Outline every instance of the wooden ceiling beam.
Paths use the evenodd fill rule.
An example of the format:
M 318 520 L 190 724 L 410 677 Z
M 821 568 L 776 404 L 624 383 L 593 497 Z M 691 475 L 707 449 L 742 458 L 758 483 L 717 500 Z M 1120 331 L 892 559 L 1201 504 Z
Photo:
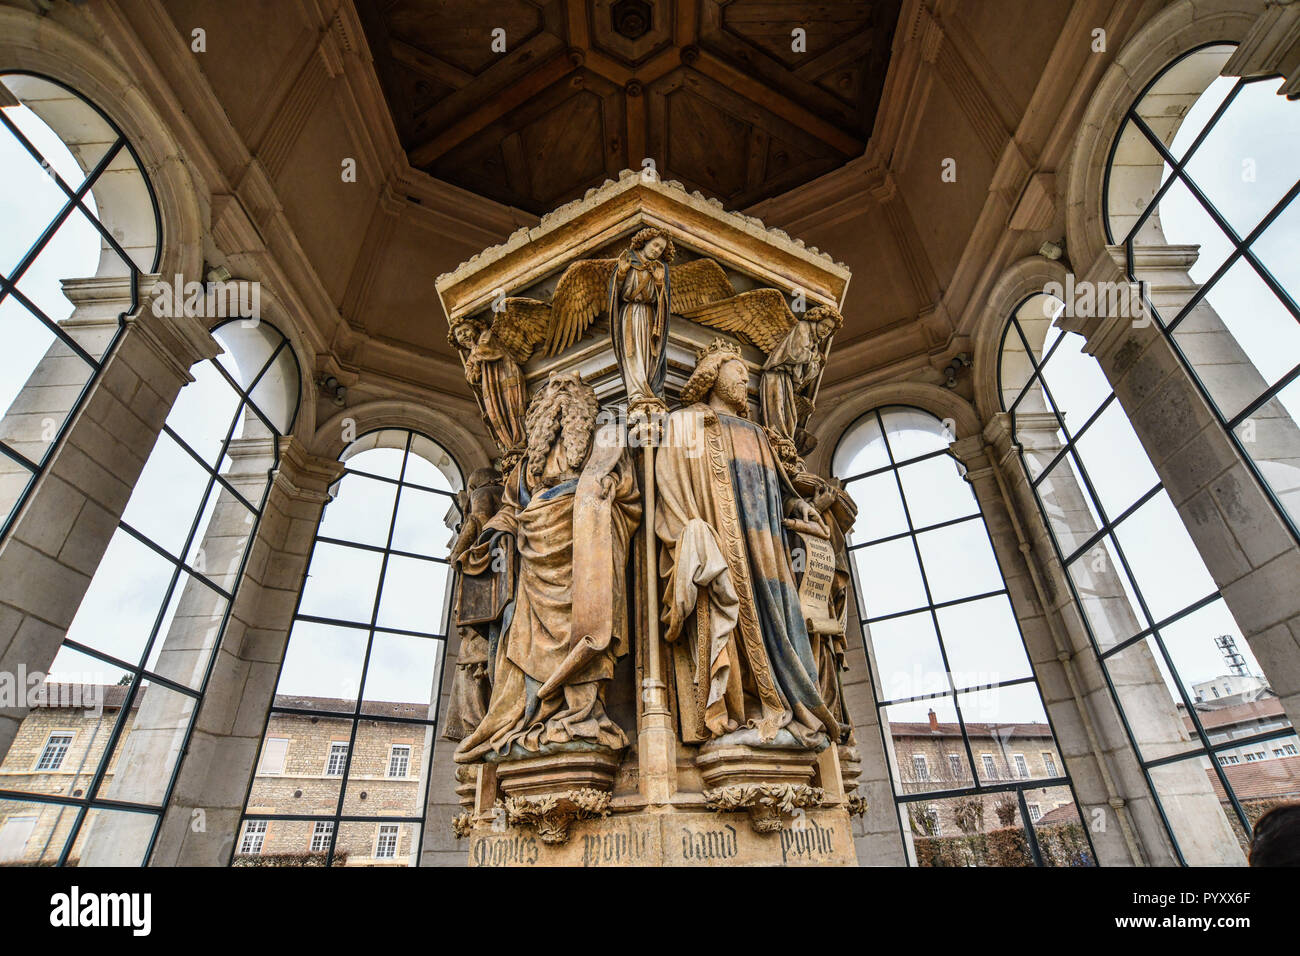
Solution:
M 578 68 L 566 52 L 553 57 L 497 94 L 429 140 L 409 150 L 410 164 L 417 168 L 426 167 L 467 139 L 517 107 L 539 94 Z
M 474 76 L 447 63 L 402 40 L 394 38 L 389 40 L 389 51 L 394 60 L 403 65 L 455 89 L 461 89 L 474 80 Z
M 812 137 L 820 140 L 846 156 L 855 157 L 862 154 L 865 149 L 865 143 L 784 96 L 748 74 L 719 59 L 706 51 L 701 50 L 692 67 L 701 73 L 808 133 Z

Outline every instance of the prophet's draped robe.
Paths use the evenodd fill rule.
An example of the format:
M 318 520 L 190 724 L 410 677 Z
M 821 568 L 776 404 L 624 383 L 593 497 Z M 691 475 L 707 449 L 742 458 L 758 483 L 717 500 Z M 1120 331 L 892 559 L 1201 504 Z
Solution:
M 496 650 L 491 702 L 482 723 L 456 748 L 455 761 L 469 764 L 494 753 L 499 756 L 544 753 L 550 746 L 579 743 L 617 750 L 627 745 L 627 737 L 605 712 L 604 695 L 617 658 L 627 652 L 626 566 L 628 542 L 638 523 L 641 509 L 634 471 L 627 453 L 607 437 L 594 441 L 592 455 L 581 475 L 548 487 L 529 488 L 525 459 L 508 479 L 501 510 L 488 522 L 481 540 L 461 560 L 465 574 L 487 572 L 504 535 L 514 536 L 519 558 L 513 614 Z
M 695 737 L 716 737 L 747 727 L 756 728 L 762 741 L 771 741 L 785 728 L 804 746 L 821 746 L 820 732 L 836 739 L 839 726 L 821 696 L 816 665 L 783 535 L 783 490 L 779 467 L 763 429 L 749 421 L 718 413 L 705 404 L 697 404 L 670 414 L 656 462 L 657 506 L 655 530 L 664 547 L 666 639 L 679 641 L 690 654 L 694 674 L 688 687 L 679 680 L 679 696 L 694 696 Z

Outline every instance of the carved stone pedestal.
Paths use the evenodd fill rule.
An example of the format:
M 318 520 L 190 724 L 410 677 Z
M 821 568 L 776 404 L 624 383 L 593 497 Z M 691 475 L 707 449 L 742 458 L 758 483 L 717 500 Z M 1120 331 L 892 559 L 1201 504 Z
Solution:
M 613 783 L 622 755 L 602 750 L 555 753 L 541 756 L 504 760 L 496 765 L 497 784 L 504 797 L 500 804 L 506 825 L 533 829 L 544 844 L 565 844 L 569 838 L 569 827 L 576 820 L 605 815 L 608 810 Z
M 739 743 L 729 744 L 720 741 L 703 746 L 696 760 L 705 785 L 704 798 L 709 807 L 722 811 L 747 810 L 755 833 L 779 832 L 796 812 L 820 806 L 826 800 L 822 788 L 811 786 L 818 754 L 805 749 L 754 747 Z

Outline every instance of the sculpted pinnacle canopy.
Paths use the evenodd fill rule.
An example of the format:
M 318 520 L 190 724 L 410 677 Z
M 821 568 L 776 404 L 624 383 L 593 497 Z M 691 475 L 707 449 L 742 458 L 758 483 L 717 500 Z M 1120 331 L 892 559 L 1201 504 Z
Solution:
M 807 862 L 852 863 L 848 813 L 860 811 L 857 752 L 841 689 L 850 580 L 844 542 L 856 509 L 837 481 L 808 472 L 803 457 L 816 445 L 808 427 L 849 277 L 845 267 L 786 235 L 682 190 L 629 172 L 437 279 L 450 332 L 499 454 L 496 467 L 471 476 L 452 562 L 457 570 L 454 620 L 462 637 L 445 734 L 455 739 L 464 806 L 456 831 L 470 837 L 471 861 L 569 863 L 572 830 L 641 848 L 630 863 L 670 863 L 719 825 L 708 810 L 748 813 L 744 855 L 752 862 L 775 861 L 793 814 L 810 815 L 821 833 Z M 501 836 L 534 842 L 521 857 Z

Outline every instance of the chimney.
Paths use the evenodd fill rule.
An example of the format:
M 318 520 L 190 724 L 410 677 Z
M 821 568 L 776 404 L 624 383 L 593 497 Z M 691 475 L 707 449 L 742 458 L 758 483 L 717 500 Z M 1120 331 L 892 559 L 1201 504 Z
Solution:
M 936 714 L 934 710 L 930 708 L 928 715 L 930 728 L 932 732 L 937 732 L 939 728 Z

